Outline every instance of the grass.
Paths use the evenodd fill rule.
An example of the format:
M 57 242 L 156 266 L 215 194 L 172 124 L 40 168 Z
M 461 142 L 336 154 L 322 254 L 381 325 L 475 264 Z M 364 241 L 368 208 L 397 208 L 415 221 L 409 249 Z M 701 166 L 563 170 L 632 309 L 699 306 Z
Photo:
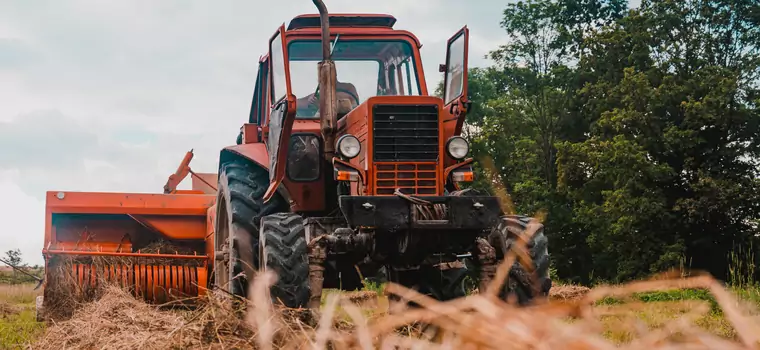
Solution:
M 660 329 L 666 321 L 673 320 L 684 315 L 693 310 L 700 308 L 704 309 L 703 313 L 693 318 L 694 324 L 706 331 L 717 336 L 729 339 L 735 339 L 737 335 L 736 331 L 725 318 L 722 310 L 712 294 L 707 289 L 683 289 L 677 290 L 635 293 L 626 299 L 607 297 L 596 303 L 595 309 L 604 314 L 602 322 L 605 329 L 604 336 L 617 343 L 622 344 L 629 342 L 638 330 L 627 327 L 618 327 L 629 323 L 624 321 L 633 319 L 649 330 Z M 728 288 L 739 300 L 745 302 L 754 307 L 760 308 L 760 284 L 752 285 L 733 285 Z
M 648 332 L 665 329 L 671 325 L 674 320 L 694 314 L 690 321 L 707 333 L 724 338 L 736 340 L 738 335 L 713 295 L 709 290 L 700 288 L 675 289 L 674 290 L 632 293 L 627 298 L 613 297 L 606 297 L 594 303 L 593 312 L 598 315 L 602 336 L 616 344 L 626 344 Z M 0 283 L 0 349 L 23 349 L 45 334 L 46 326 L 35 321 L 35 298 L 42 292 L 33 290 L 34 284 L 24 284 L 10 285 Z M 729 289 L 741 301 L 755 307 L 760 307 L 760 284 L 750 277 L 754 274 L 754 265 L 743 263 L 739 255 L 731 255 L 731 259 L 734 267 L 729 280 Z M 364 290 L 375 293 L 379 296 L 359 305 L 362 316 L 367 319 L 377 319 L 387 315 L 388 299 L 383 294 L 386 285 L 367 282 Z M 347 325 L 352 325 L 354 317 L 351 312 L 338 305 L 335 309 L 335 317 Z M 323 307 L 331 295 L 356 296 L 351 292 L 327 289 L 323 292 Z M 9 305 L 13 312 L 2 312 L 2 304 Z
M 600 319 L 604 337 L 618 344 L 624 344 L 636 337 L 636 333 L 645 330 L 654 330 L 662 328 L 666 323 L 684 315 L 693 310 L 703 308 L 706 312 L 694 318 L 694 323 L 701 328 L 715 335 L 730 339 L 736 338 L 736 332 L 724 317 L 713 296 L 706 289 L 683 289 L 667 291 L 636 293 L 625 299 L 606 297 L 595 304 L 594 311 L 602 315 Z M 44 333 L 45 325 L 35 321 L 34 301 L 40 291 L 33 291 L 34 284 L 22 284 L 20 285 L 0 285 L 0 301 L 17 308 L 20 312 L 0 318 L 0 348 L 5 349 L 23 348 Z M 368 284 L 365 289 L 378 294 L 377 301 L 364 305 L 361 309 L 364 316 L 370 319 L 384 314 L 388 306 L 387 298 L 382 295 L 384 285 Z M 731 288 L 741 300 L 747 301 L 756 306 L 760 306 L 760 287 Z M 351 294 L 327 288 L 323 294 L 323 303 L 333 294 Z M 337 318 L 350 322 L 351 317 L 339 307 L 336 314 Z M 641 329 L 630 328 L 631 322 L 637 323 Z
M 20 284 L 14 285 L 4 284 L 0 284 L 0 305 L 5 304 L 11 311 L 7 313 L 0 314 L 0 349 L 20 349 L 24 348 L 31 343 L 44 332 L 45 327 L 43 323 L 36 322 L 35 315 L 35 298 L 42 292 L 33 290 L 35 284 Z

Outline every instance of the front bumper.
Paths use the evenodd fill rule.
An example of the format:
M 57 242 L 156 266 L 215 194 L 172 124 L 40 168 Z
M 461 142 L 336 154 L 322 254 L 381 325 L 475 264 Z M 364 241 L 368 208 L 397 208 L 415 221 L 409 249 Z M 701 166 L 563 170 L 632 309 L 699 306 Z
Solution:
M 412 215 L 412 203 L 406 199 L 396 196 L 340 196 L 339 201 L 340 207 L 350 227 L 369 227 L 384 230 L 393 231 L 411 229 L 444 229 L 467 230 L 482 230 L 496 226 L 501 215 L 500 205 L 497 197 L 489 196 L 445 196 L 417 197 L 431 203 L 444 204 L 448 210 L 448 217 L 444 220 L 421 220 Z

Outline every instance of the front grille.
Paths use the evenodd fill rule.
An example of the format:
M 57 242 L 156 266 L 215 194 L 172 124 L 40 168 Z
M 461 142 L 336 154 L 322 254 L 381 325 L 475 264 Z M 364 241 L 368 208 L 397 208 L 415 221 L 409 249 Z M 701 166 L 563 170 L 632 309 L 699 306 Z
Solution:
M 410 161 L 436 161 L 438 157 L 439 135 L 438 109 L 436 105 L 373 105 L 373 140 L 374 160 L 379 162 Z
M 396 189 L 400 189 L 402 193 L 410 195 L 436 195 L 436 163 L 415 164 L 381 163 L 375 165 L 376 175 L 375 183 L 377 191 L 376 195 L 392 195 Z

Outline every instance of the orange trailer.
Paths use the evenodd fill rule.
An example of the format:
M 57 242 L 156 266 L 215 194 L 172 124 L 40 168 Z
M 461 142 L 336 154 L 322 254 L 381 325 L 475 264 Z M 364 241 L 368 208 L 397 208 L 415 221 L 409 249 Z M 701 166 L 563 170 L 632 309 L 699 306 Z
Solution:
M 52 191 L 46 193 L 44 256 L 46 272 L 44 295 L 46 297 L 64 287 L 54 285 L 63 277 L 76 282 L 80 287 L 93 286 L 101 279 L 121 282 L 137 295 L 154 302 L 164 302 L 176 296 L 184 297 L 202 295 L 207 287 L 210 272 L 213 266 L 213 242 L 212 221 L 216 190 L 213 185 L 217 174 L 198 174 L 191 171 L 188 165 L 194 153 L 189 151 L 176 173 L 171 175 L 162 194 Z M 188 173 L 192 173 L 192 190 L 177 190 L 176 187 Z M 99 259 L 110 258 L 110 262 L 98 264 Z

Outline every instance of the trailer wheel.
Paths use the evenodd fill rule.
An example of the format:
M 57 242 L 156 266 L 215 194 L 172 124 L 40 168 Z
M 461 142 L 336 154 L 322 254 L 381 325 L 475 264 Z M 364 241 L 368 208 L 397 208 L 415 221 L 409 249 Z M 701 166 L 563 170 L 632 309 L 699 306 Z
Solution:
M 516 296 L 519 305 L 527 305 L 539 298 L 547 298 L 551 287 L 551 280 L 549 274 L 549 266 L 548 239 L 544 233 L 544 226 L 541 223 L 526 246 L 529 252 L 533 273 L 531 274 L 519 261 L 515 261 L 500 292 L 500 298 L 505 300 L 512 295 Z M 497 261 L 503 261 L 505 255 L 516 243 L 517 235 L 527 230 L 532 218 L 520 215 L 504 215 L 499 225 L 489 236 L 489 242 L 496 249 Z
M 303 219 L 300 215 L 292 213 L 279 213 L 263 217 L 261 223 L 259 264 L 262 271 L 271 271 L 277 274 L 277 280 L 270 289 L 271 298 L 274 303 L 279 303 L 289 308 L 302 308 L 307 306 L 310 296 L 308 252 Z
M 286 210 L 288 207 L 280 195 L 276 194 L 269 202 L 265 203 L 262 198 L 269 184 L 268 171 L 245 160 L 237 160 L 225 165 L 220 172 L 217 199 L 217 208 L 215 228 L 215 249 L 217 254 L 213 277 L 213 283 L 237 296 L 247 297 L 248 278 L 253 276 L 258 264 L 259 222 L 261 217 L 280 211 Z

